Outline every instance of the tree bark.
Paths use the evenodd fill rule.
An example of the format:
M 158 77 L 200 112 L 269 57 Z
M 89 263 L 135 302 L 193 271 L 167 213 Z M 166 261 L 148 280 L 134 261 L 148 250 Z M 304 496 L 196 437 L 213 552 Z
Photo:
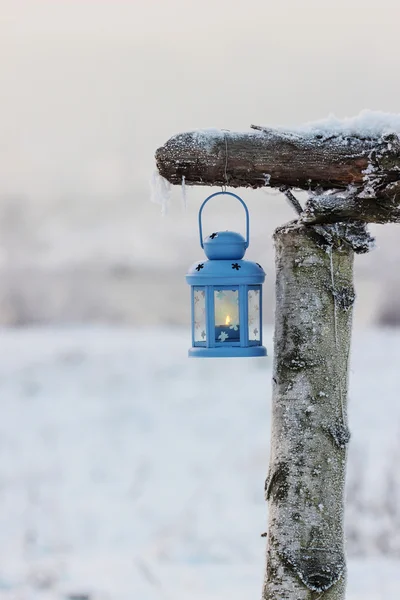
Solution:
M 314 195 L 310 197 L 304 211 L 301 216 L 302 222 L 311 224 L 322 223 L 328 224 L 330 223 L 350 221 L 355 219 L 365 222 L 386 223 L 391 222 L 396 223 L 400 222 L 400 181 L 389 186 L 387 190 L 382 190 L 378 195 L 376 194 L 371 197 L 362 197 L 358 194 L 345 194 L 341 193 Z
M 353 251 L 346 245 L 333 248 L 325 245 L 312 229 L 294 224 L 277 229 L 275 234 L 276 256 L 276 319 L 274 361 L 271 453 L 269 474 L 266 483 L 266 496 L 269 502 L 269 522 L 266 572 L 263 593 L 263 600 L 345 600 L 346 573 L 344 542 L 344 493 L 347 445 L 349 438 L 347 411 L 348 368 L 354 295 L 353 282 Z
M 264 186 L 298 188 L 309 191 L 316 190 L 320 193 L 326 190 L 347 190 L 347 194 L 339 198 L 331 197 L 314 204 L 312 214 L 308 212 L 308 218 L 317 222 L 335 222 L 352 219 L 370 222 L 400 221 L 400 140 L 395 134 L 377 139 L 348 136 L 301 135 L 296 133 L 268 130 L 260 127 L 261 131 L 242 133 L 219 130 L 187 132 L 174 136 L 156 151 L 156 162 L 160 174 L 172 184 L 181 184 L 184 179 L 186 185 L 204 185 L 259 188 Z M 343 204 L 343 198 L 347 198 L 350 185 L 351 191 L 350 197 L 357 200 Z M 336 199 L 339 204 L 337 213 L 334 203 Z

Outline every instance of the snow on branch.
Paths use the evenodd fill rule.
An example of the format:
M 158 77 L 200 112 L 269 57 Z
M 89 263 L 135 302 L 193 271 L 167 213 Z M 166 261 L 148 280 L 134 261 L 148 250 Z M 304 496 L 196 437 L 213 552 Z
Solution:
M 310 192 L 310 199 L 302 216 L 304 221 L 310 223 L 332 223 L 345 220 L 356 220 L 368 222 L 400 222 L 400 116 L 377 112 L 365 111 L 356 118 L 339 120 L 334 117 L 288 131 L 253 125 L 253 131 L 240 133 L 223 130 L 207 130 L 182 133 L 174 136 L 155 152 L 159 174 L 172 184 L 181 185 L 184 177 L 185 185 L 205 185 L 255 188 L 268 186 L 272 187 L 299 188 Z

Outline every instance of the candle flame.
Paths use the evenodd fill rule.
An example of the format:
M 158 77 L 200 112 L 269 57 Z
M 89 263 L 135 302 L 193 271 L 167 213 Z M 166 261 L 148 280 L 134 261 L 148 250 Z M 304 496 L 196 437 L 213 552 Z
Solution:
M 231 321 L 231 319 L 229 315 L 226 317 L 225 325 L 230 325 Z

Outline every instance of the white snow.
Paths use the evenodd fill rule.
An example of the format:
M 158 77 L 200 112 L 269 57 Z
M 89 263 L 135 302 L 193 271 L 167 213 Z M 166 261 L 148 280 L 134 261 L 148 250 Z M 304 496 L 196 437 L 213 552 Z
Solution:
M 102 329 L 17 330 L 0 332 L 0 391 L 2 403 L 0 429 L 0 600 L 65 600 L 88 593 L 91 600 L 213 600 L 259 597 L 264 565 L 266 510 L 263 488 L 268 466 L 271 358 L 247 360 L 187 360 L 188 330 Z M 349 600 L 397 600 L 400 596 L 400 524 L 399 513 L 400 405 L 398 398 L 400 351 L 400 333 L 374 331 L 355 334 L 352 362 L 350 416 L 351 432 L 348 497 Z M 265 330 L 265 343 L 271 351 L 272 331 Z
M 284 126 L 266 127 L 262 130 L 257 130 L 249 132 L 235 132 L 227 130 L 210 129 L 196 130 L 191 133 L 196 146 L 201 147 L 206 151 L 210 150 L 214 143 L 228 132 L 230 138 L 248 136 L 262 136 L 266 133 L 273 134 L 278 131 L 289 137 L 299 135 L 312 137 L 319 135 L 325 138 L 331 136 L 345 137 L 352 136 L 364 138 L 379 138 L 383 135 L 392 134 L 400 134 L 400 113 L 390 113 L 365 109 L 355 116 L 340 118 L 332 114 L 323 119 L 309 122 L 296 126 Z M 265 186 L 269 186 L 270 175 L 265 173 Z M 185 140 L 185 144 L 189 143 Z
M 305 135 L 309 134 L 314 135 L 320 134 L 324 136 L 329 135 L 336 135 L 378 138 L 385 134 L 394 133 L 400 133 L 400 113 L 390 113 L 365 109 L 361 111 L 358 115 L 353 117 L 339 118 L 332 114 L 324 119 L 306 123 L 298 127 L 290 128 L 291 131 Z

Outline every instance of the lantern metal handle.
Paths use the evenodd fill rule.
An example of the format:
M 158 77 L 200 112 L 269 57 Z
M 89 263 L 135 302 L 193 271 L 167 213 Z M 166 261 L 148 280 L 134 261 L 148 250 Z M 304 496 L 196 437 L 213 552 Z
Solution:
M 203 237 L 202 228 L 202 222 L 201 218 L 203 209 L 205 205 L 208 201 L 216 196 L 221 195 L 228 195 L 233 197 L 237 199 L 243 206 L 245 211 L 246 217 L 246 237 L 245 248 L 247 249 L 249 245 L 249 214 L 248 209 L 244 201 L 237 195 L 231 192 L 222 191 L 214 193 L 205 199 L 200 208 L 199 213 L 198 222 L 199 220 L 199 225 L 200 243 L 202 248 L 204 249 Z

